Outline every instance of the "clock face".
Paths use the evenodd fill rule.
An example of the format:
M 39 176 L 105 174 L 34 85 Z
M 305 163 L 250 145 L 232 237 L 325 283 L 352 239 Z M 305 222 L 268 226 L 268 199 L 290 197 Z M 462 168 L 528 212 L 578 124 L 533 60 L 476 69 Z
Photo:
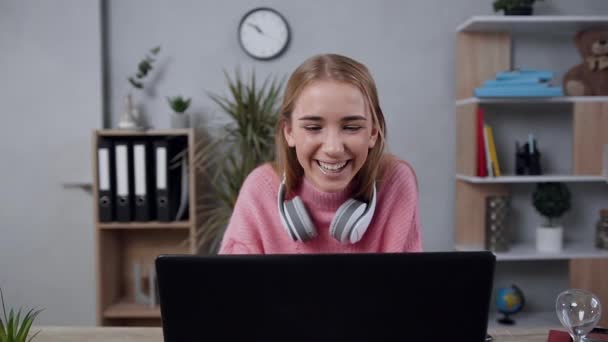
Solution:
M 267 8 L 256 8 L 245 14 L 240 23 L 238 31 L 239 42 L 246 53 L 254 58 L 262 60 L 267 60 L 275 58 L 282 54 L 286 49 L 290 39 L 290 32 L 288 24 L 282 15 L 273 9 Z

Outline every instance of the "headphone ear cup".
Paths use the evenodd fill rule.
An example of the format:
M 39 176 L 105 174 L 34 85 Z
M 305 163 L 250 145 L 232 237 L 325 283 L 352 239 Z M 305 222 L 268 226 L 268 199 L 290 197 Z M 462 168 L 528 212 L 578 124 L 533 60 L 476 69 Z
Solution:
M 292 234 L 295 235 L 297 240 L 302 241 L 306 241 L 312 239 L 317 236 L 316 230 L 307 212 L 304 204 L 298 196 L 289 201 L 284 201 L 284 211 L 288 225 Z
M 339 207 L 330 225 L 330 233 L 334 239 L 343 244 L 349 242 L 353 228 L 359 219 L 366 210 L 368 204 L 354 199 L 349 199 Z

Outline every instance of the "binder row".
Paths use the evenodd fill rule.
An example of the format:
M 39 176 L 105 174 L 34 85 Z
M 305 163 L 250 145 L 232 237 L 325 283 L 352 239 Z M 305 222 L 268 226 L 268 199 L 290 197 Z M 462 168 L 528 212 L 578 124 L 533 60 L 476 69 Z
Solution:
M 181 220 L 188 220 L 188 183 L 187 138 L 182 136 L 161 137 L 111 137 L 106 136 L 98 138 L 97 153 L 97 174 L 99 222 L 127 222 L 136 221 L 140 222 L 153 221 L 167 222 Z

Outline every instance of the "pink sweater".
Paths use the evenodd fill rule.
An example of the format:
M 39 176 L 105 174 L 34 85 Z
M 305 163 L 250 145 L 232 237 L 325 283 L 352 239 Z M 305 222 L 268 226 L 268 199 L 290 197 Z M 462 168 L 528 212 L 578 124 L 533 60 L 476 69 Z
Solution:
M 256 168 L 247 178 L 242 187 L 232 216 L 222 241 L 220 254 L 291 254 L 314 253 L 413 252 L 422 250 L 421 242 L 416 178 L 412 169 L 404 163 L 394 162 L 392 169 L 387 171 L 384 180 L 377 183 L 377 203 L 375 213 L 371 223 L 362 240 L 355 244 L 341 244 L 329 235 L 329 226 L 337 209 L 351 195 L 349 190 L 337 193 L 327 193 L 317 190 L 305 178 L 295 193 L 302 199 L 318 233 L 318 237 L 306 242 L 294 242 L 282 226 L 277 207 L 277 195 L 280 179 L 269 163 Z

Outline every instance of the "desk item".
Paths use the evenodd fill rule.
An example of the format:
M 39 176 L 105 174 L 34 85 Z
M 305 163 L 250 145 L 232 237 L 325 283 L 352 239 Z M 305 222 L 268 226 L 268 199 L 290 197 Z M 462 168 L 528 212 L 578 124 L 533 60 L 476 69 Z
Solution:
M 156 260 L 162 319 L 165 342 L 201 341 L 247 341 L 284 342 L 315 341 L 319 342 L 422 341 L 435 340 L 434 335 L 438 330 L 451 341 L 485 341 L 495 262 L 495 256 L 489 251 L 478 252 L 430 252 L 426 253 L 277 255 L 159 256 Z
M 507 252 L 510 248 L 510 235 L 508 223 L 508 220 L 510 208 L 510 196 L 506 195 L 494 195 L 486 197 L 486 216 L 485 220 L 486 248 L 495 252 Z
M 567 329 L 574 342 L 581 342 L 585 340 L 585 336 L 596 326 L 601 317 L 602 311 L 601 304 L 596 295 L 588 291 L 580 289 L 569 289 L 559 294 L 556 301 L 556 311 L 558 318 L 563 326 Z
M 536 140 L 533 135 L 529 135 L 528 142 L 521 146 L 517 140 L 516 143 L 516 159 L 515 157 L 516 163 L 515 167 L 517 175 L 542 175 L 542 169 L 540 161 L 541 154 L 538 148 L 538 144 Z
M 496 306 L 499 312 L 505 316 L 496 320 L 500 323 L 510 325 L 515 324 L 515 322 L 510 316 L 515 314 L 519 312 L 524 308 L 525 302 L 525 298 L 520 288 L 515 285 L 511 285 L 510 287 L 498 288 L 496 295 Z
M 587 336 L 586 342 L 604 342 L 608 341 L 608 329 L 604 328 L 593 328 Z M 547 342 L 571 342 L 573 341 L 569 333 L 565 331 L 551 329 L 549 332 Z
M 188 220 L 186 206 L 188 202 L 180 201 L 182 194 L 188 195 L 187 191 L 188 181 L 187 162 L 185 159 L 187 145 L 185 140 L 177 137 L 173 137 L 169 139 L 158 140 L 154 142 L 154 155 L 156 167 L 156 179 L 155 186 L 157 217 L 158 221 L 167 222 L 177 220 Z M 183 203 L 181 211 L 178 218 L 178 213 L 181 203 Z
M 153 201 L 154 197 L 153 192 L 153 179 L 155 174 L 153 170 L 154 165 L 152 149 L 148 141 L 136 141 L 133 145 L 134 188 L 134 215 L 136 221 L 149 221 L 154 219 L 153 210 L 155 206 Z
M 115 216 L 114 204 L 115 200 L 115 189 L 116 185 L 114 164 L 115 160 L 114 153 L 114 148 L 111 140 L 100 138 L 97 147 L 97 169 L 98 174 L 97 178 L 98 194 L 98 208 L 99 222 L 109 222 L 114 220 Z
M 132 205 L 133 191 L 133 186 L 132 147 L 130 143 L 126 141 L 117 141 L 115 144 L 115 161 L 116 181 L 117 185 L 116 190 L 116 215 L 117 221 L 126 222 L 131 221 L 133 217 L 133 209 Z
M 600 217 L 596 225 L 596 247 L 602 249 L 608 249 L 608 208 L 600 210 Z
M 481 87 L 474 89 L 474 95 L 479 98 L 494 97 L 500 98 L 507 97 L 559 97 L 564 95 L 561 87 L 550 86 L 549 82 L 553 77 L 553 72 L 545 70 L 529 70 L 519 70 L 500 72 L 496 74 L 496 80 L 486 80 Z

